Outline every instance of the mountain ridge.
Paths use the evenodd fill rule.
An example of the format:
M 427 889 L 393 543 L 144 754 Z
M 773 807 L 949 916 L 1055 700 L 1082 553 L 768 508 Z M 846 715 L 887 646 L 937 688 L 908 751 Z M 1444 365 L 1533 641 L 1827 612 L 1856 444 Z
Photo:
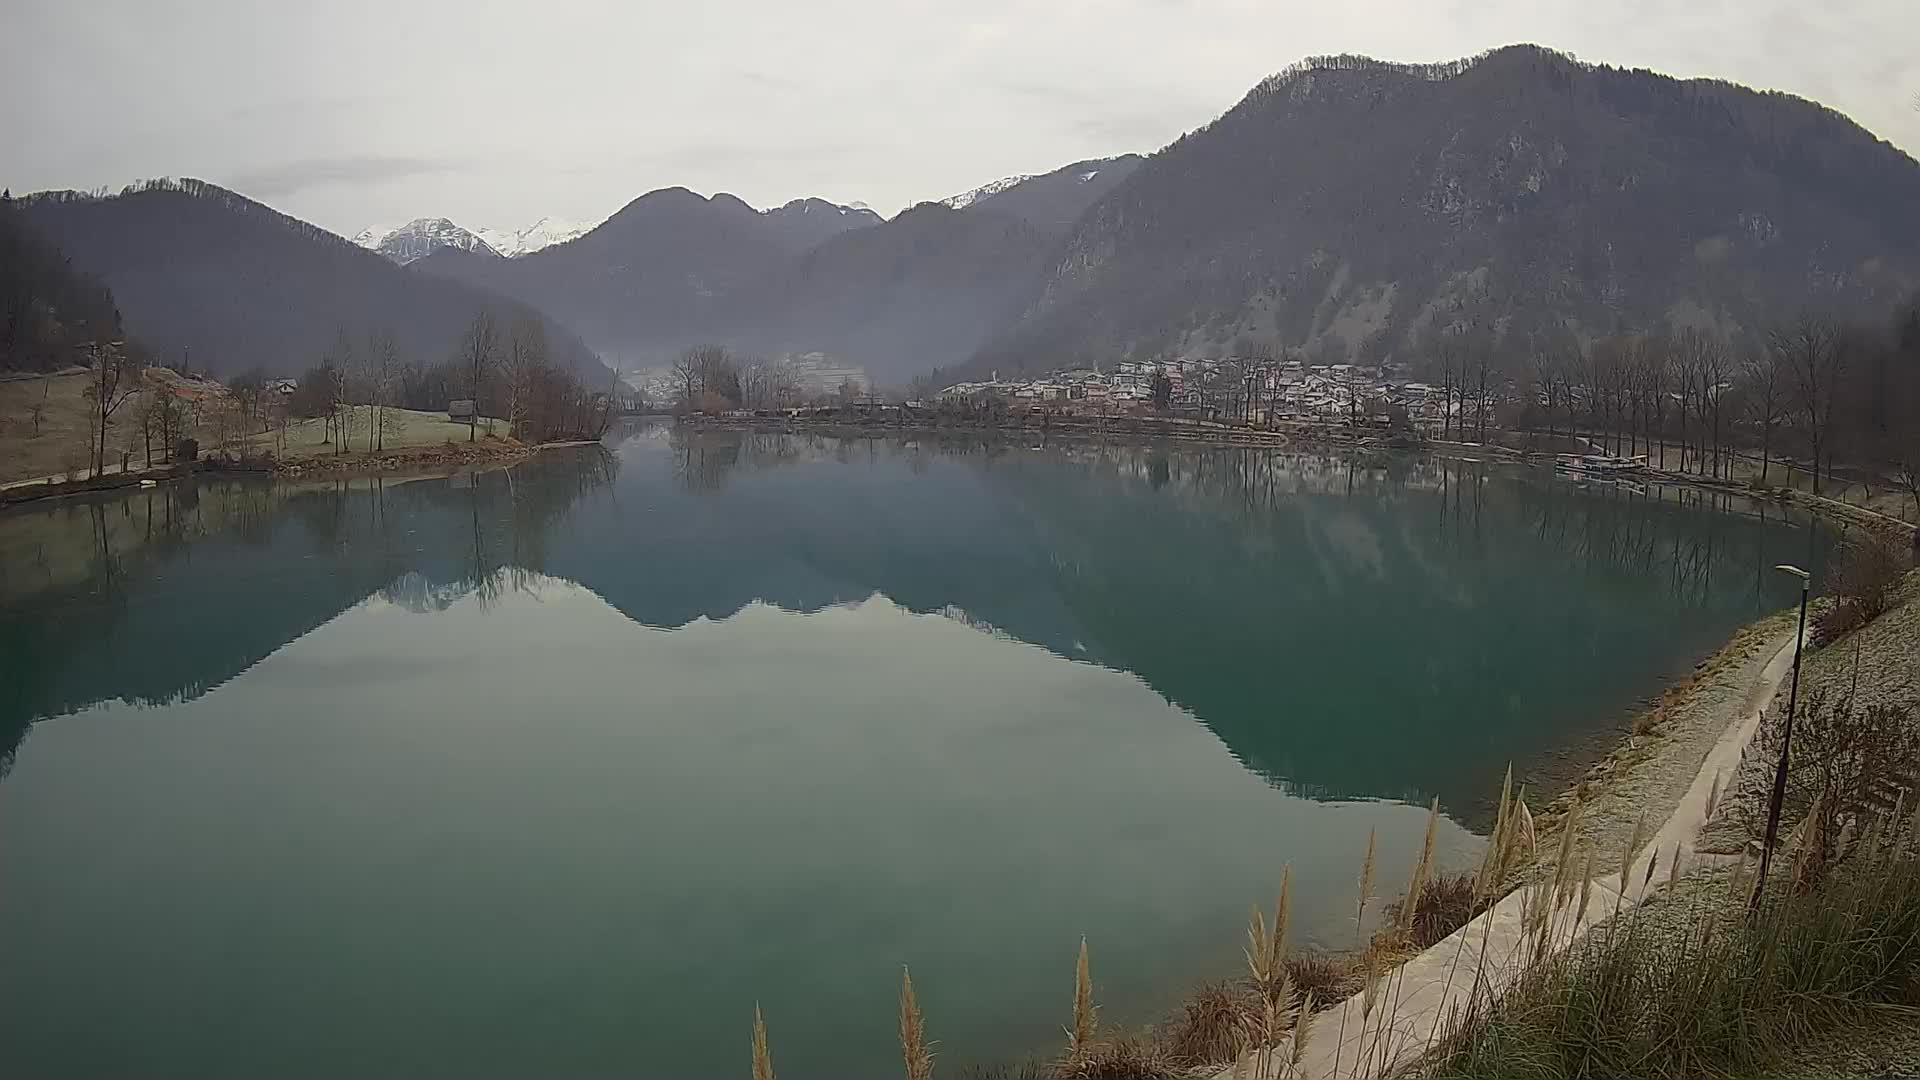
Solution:
M 1411 358 L 1431 348 L 1437 335 L 1478 329 L 1509 348 L 1540 340 L 1694 326 L 1727 334 L 1756 333 L 1781 313 L 1806 305 L 1889 305 L 1920 284 L 1920 165 L 1834 111 L 1786 94 L 1587 64 L 1537 46 L 1513 46 L 1442 65 L 1401 65 L 1352 56 L 1312 58 L 1263 80 L 1222 116 L 1162 149 L 1088 210 L 1064 238 L 1051 274 L 968 370 L 1021 370 L 1105 358 L 1222 354 L 1246 344 L 1300 351 L 1325 361 Z
M 569 329 L 517 300 L 401 266 L 330 232 L 213 184 L 189 178 L 145 182 L 111 195 L 46 191 L 15 201 L 23 220 L 68 256 L 74 266 L 109 286 L 131 333 L 163 357 L 184 351 L 195 367 L 227 375 L 257 366 L 272 375 L 297 375 L 313 363 L 343 329 L 359 341 L 372 332 L 393 332 L 403 359 L 435 363 L 451 355 L 465 326 L 483 309 L 508 319 L 543 318 L 554 360 L 598 380 L 599 360 Z
M 1083 208 L 1138 166 L 1137 155 L 1080 162 L 995 188 L 958 210 L 939 202 L 920 203 L 887 220 L 866 209 L 805 198 L 760 211 L 724 191 L 708 197 L 679 186 L 656 189 L 635 198 L 598 228 L 566 245 L 503 262 L 440 251 L 416 264 L 424 272 L 454 276 L 531 302 L 573 326 L 595 349 L 628 365 L 660 367 L 685 347 L 707 340 L 764 352 L 826 352 L 893 384 L 966 360 L 1010 314 L 1012 305 L 1035 280 L 1047 246 Z

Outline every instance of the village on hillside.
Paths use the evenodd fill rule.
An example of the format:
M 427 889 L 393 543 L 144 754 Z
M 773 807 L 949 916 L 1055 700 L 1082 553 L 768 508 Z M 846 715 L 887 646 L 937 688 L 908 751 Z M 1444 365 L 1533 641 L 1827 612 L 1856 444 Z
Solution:
M 1035 407 L 1072 416 L 1129 415 L 1155 412 L 1204 418 L 1265 423 L 1288 419 L 1391 425 L 1442 420 L 1447 396 L 1438 387 L 1406 379 L 1402 368 L 1349 364 L 1308 364 L 1301 360 L 1257 361 L 1228 358 L 1121 362 L 1108 371 L 1092 368 L 1063 369 L 1032 379 L 1001 379 L 957 383 L 938 392 L 942 405 L 1001 403 L 1010 408 Z

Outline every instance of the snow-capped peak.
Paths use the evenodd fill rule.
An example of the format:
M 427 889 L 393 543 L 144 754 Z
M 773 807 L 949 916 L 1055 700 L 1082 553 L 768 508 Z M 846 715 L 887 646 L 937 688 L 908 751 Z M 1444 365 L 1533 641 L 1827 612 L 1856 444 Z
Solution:
M 554 217 L 543 217 L 531 225 L 517 229 L 466 229 L 445 218 L 420 218 L 398 227 L 379 225 L 370 226 L 352 237 L 351 243 L 380 253 L 404 265 L 442 248 L 452 247 L 482 255 L 516 257 L 576 238 L 594 228 L 598 223 L 582 223 Z
M 575 239 L 596 227 L 600 222 L 579 222 L 547 215 L 526 227 L 518 229 L 479 229 L 478 234 L 502 254 L 510 258 L 524 255 Z
M 1033 178 L 1034 174 L 1017 174 L 987 184 L 967 192 L 941 200 L 944 204 L 956 210 L 964 209 L 980 200 L 1002 192 L 1019 184 Z
M 403 265 L 424 257 L 437 249 L 452 248 L 490 256 L 499 254 L 484 239 L 444 218 L 419 218 L 397 228 L 371 227 L 351 238 L 353 243 L 378 252 Z

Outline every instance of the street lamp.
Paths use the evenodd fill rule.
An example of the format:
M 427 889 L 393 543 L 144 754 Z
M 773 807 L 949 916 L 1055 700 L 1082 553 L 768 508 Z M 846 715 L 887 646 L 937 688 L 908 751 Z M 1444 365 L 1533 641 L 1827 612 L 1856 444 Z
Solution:
M 1758 912 L 1770 867 L 1771 859 L 1777 836 L 1786 786 L 1793 718 L 1797 699 L 1797 686 L 1805 634 L 1805 625 L 1810 585 L 1810 574 L 1805 570 L 1789 564 L 1780 564 L 1774 569 L 1799 577 L 1801 586 L 1801 597 L 1788 711 L 1784 722 L 1781 748 L 1769 802 L 1767 821 L 1759 870 L 1749 905 L 1750 917 Z

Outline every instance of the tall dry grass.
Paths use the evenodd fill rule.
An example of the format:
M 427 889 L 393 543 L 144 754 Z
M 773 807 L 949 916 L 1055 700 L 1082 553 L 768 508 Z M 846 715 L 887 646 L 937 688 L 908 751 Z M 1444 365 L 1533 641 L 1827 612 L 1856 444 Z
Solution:
M 918 1005 L 909 970 L 904 965 L 899 1004 L 899 1034 L 907 1080 L 929 1080 L 933 1070 L 933 1054 L 925 1036 L 924 1018 Z
M 1758 915 L 1746 917 L 1747 884 L 1741 871 L 1691 899 L 1678 921 L 1659 918 L 1647 908 L 1615 920 L 1566 953 L 1537 960 L 1499 1001 L 1477 1002 L 1454 1023 L 1420 1070 L 1427 1077 L 1503 1076 L 1552 1078 L 1621 1075 L 1660 1078 L 1767 1075 L 1781 1068 L 1795 1045 L 1886 1010 L 1920 1010 L 1920 819 L 1880 819 L 1859 830 L 1845 857 L 1809 887 L 1788 877 L 1774 882 Z M 1801 849 L 1818 842 L 1802 833 Z
M 1069 1050 L 1069 1059 L 1080 1057 L 1087 1053 L 1092 1044 L 1097 1025 L 1095 1008 L 1092 998 L 1088 944 L 1083 935 L 1076 964 L 1073 1024 L 1070 1032 L 1071 1042 Z
M 775 1075 L 771 1061 L 767 1043 L 766 1031 L 760 1007 L 756 1002 L 752 1032 L 752 1080 L 775 1080 Z

